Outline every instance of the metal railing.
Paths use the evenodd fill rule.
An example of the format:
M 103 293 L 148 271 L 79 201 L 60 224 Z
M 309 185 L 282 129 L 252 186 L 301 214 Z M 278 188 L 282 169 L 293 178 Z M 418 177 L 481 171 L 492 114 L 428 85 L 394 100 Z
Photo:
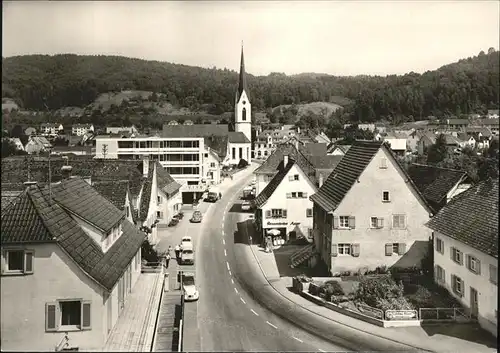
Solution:
M 419 317 L 421 321 L 426 322 L 470 322 L 475 320 L 468 311 L 462 308 L 419 308 Z
M 141 273 L 163 273 L 165 266 L 164 262 L 162 261 L 163 262 L 158 262 L 143 264 L 141 264 Z

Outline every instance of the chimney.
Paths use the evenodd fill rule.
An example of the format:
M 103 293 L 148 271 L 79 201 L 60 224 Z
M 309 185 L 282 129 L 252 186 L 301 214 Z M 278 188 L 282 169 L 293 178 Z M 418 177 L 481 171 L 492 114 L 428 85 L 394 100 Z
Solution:
M 147 157 L 143 158 L 143 176 L 146 177 L 148 176 L 149 172 L 149 159 L 150 158 Z
M 91 176 L 85 176 L 87 177 L 83 177 L 84 181 L 88 183 L 90 185 L 92 185 L 91 180 Z
M 285 167 L 288 165 L 289 157 L 288 159 L 288 154 L 284 154 L 283 157 L 283 167 Z
M 320 173 L 319 176 L 319 187 L 320 187 L 322 186 L 324 182 L 324 178 L 323 174 Z
M 72 167 L 73 166 L 65 165 L 61 167 L 61 171 L 62 179 L 69 179 L 71 177 Z

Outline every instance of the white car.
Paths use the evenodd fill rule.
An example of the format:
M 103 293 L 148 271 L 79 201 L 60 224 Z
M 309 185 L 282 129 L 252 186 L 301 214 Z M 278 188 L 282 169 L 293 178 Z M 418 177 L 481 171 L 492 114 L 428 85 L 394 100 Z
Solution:
M 182 278 L 182 284 L 184 292 L 184 300 L 187 301 L 197 301 L 199 298 L 199 293 L 196 286 L 195 281 L 195 277 L 193 273 L 186 272 L 188 273 L 183 273 Z
M 244 211 L 249 211 L 251 208 L 251 203 L 247 201 L 244 201 L 241 205 L 241 209 Z
M 193 244 L 192 239 L 190 236 L 185 236 L 182 238 L 181 245 L 182 249 L 191 249 L 193 248 Z

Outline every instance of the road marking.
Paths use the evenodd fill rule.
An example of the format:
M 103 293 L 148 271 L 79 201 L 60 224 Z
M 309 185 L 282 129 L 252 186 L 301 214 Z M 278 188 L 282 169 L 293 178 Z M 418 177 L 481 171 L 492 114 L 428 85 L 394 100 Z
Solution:
M 224 249 L 224 253 L 227 258 L 227 253 L 226 249 Z
M 221 226 L 223 229 L 224 225 L 224 221 L 221 222 Z
M 317 349 L 321 352 L 327 352 L 321 349 Z
M 226 260 L 226 263 L 228 271 L 230 271 L 230 267 L 228 262 Z
M 222 235 L 224 238 L 224 230 L 222 230 Z
M 222 242 L 224 246 L 225 244 L 225 239 L 222 239 Z
M 230 270 L 229 271 L 229 275 L 232 276 L 232 274 Z
M 298 338 L 297 338 L 294 336 L 292 336 L 294 339 L 302 343 L 304 342 Z
M 244 299 L 240 297 L 240 299 L 245 305 L 246 303 Z
M 238 294 L 238 291 L 236 287 L 234 289 L 237 294 Z
M 257 316 L 259 316 L 259 314 L 252 309 L 251 308 L 252 313 L 253 313 Z
M 276 329 L 277 329 L 277 326 L 276 326 L 272 324 L 268 321 L 266 321 L 266 323 Z
M 232 285 L 233 283 L 234 285 L 234 280 L 231 278 Z

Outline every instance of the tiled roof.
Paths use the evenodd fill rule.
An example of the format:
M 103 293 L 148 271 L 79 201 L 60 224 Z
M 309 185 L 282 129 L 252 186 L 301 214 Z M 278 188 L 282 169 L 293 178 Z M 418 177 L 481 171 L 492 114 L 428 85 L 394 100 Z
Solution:
M 125 271 L 128 265 L 136 254 L 145 238 L 145 234 L 141 233 L 129 222 L 125 220 L 122 224 L 123 235 L 104 253 L 101 248 L 56 201 L 49 204 L 49 193 L 47 187 L 43 188 L 37 185 L 31 187 L 21 195 L 21 199 L 2 215 L 2 243 L 55 242 L 79 265 L 82 270 L 108 290 L 111 290 Z M 95 193 L 94 189 L 84 181 L 80 179 L 70 179 L 62 182 L 66 199 L 82 199 L 82 193 Z M 94 198 L 84 198 L 92 205 Z M 53 191 L 53 195 L 59 194 L 60 187 Z M 115 207 L 106 200 L 110 207 Z
M 17 190 L 4 190 L 2 186 L 1 197 L 1 203 L 0 205 L 2 214 L 9 206 L 10 206 L 15 203 L 19 200 L 19 197 L 26 188 L 25 186 L 23 189 Z
M 143 222 L 147 219 L 151 198 L 151 193 L 153 180 L 154 170 L 154 164 L 150 163 L 147 177 L 143 183 L 143 188 L 139 207 L 138 214 L 138 221 Z
M 84 219 L 84 220 L 105 232 L 109 231 L 124 218 L 124 214 L 93 188 L 88 188 L 89 184 L 80 178 L 65 179 L 60 183 L 52 186 L 52 197 L 60 206 Z
M 175 192 L 181 188 L 181 185 L 175 181 L 167 171 L 162 167 L 160 163 L 156 162 L 157 172 L 157 178 L 158 188 L 165 192 L 168 196 L 169 195 Z
M 78 157 L 72 157 L 68 160 L 68 164 L 72 166 L 72 175 L 81 176 L 91 176 L 92 181 L 128 180 L 130 189 L 132 195 L 137 196 L 141 189 L 143 180 L 142 169 L 142 161 L 134 160 L 111 160 L 93 159 L 92 156 L 80 156 Z M 43 182 L 48 182 L 48 160 L 45 158 L 37 158 L 26 157 L 22 158 L 3 158 L 1 162 L 2 168 L 1 178 L 2 184 L 7 183 L 22 183 L 28 181 L 29 173 L 32 181 Z M 66 164 L 66 160 L 60 157 L 51 156 L 52 181 L 57 181 L 62 178 L 61 167 Z
M 227 152 L 228 140 L 228 136 L 212 135 L 214 134 L 207 136 L 204 137 L 204 140 L 205 144 L 218 154 L 221 159 L 225 159 Z
M 480 133 L 483 135 L 488 137 L 492 136 L 492 134 L 491 130 L 486 127 L 466 127 L 465 130 L 466 134 Z
M 311 196 L 311 200 L 327 211 L 331 211 L 335 210 L 356 181 L 361 175 L 380 148 L 384 148 L 388 155 L 390 155 L 399 166 L 399 164 L 392 151 L 381 141 L 365 141 L 357 140 L 351 147 L 342 159 L 320 188 L 317 193 Z M 431 210 L 430 206 L 409 177 L 404 168 L 400 167 L 401 171 L 406 175 L 411 184 L 415 189 L 428 209 Z
M 313 156 L 326 156 L 327 150 L 327 144 L 325 143 L 307 143 L 299 147 L 299 151 L 303 153 L 304 155 Z
M 255 206 L 259 208 L 263 206 L 272 195 L 283 180 L 295 163 L 294 159 L 290 159 L 287 166 L 284 168 L 282 163 L 280 169 L 278 172 L 273 178 L 259 194 L 255 200 Z
M 95 182 L 91 185 L 98 191 L 99 194 L 103 196 L 109 201 L 116 207 L 121 210 L 124 210 L 126 199 L 126 195 L 129 189 L 127 179 L 122 181 L 101 181 Z
M 296 149 L 294 145 L 289 143 L 279 144 L 275 151 L 269 156 L 265 162 L 254 171 L 254 173 L 259 174 L 274 174 L 278 172 L 280 167 L 283 163 L 284 155 L 287 154 L 290 158 L 294 160 L 309 178 L 314 182 L 315 176 L 315 171 L 314 167 L 302 153 Z
M 336 149 L 338 149 L 344 153 L 344 154 L 347 153 L 347 152 L 351 146 L 352 145 L 343 145 L 339 144 L 331 143 L 328 148 L 327 152 L 330 153 L 331 153 Z
M 311 162 L 315 169 L 329 169 L 333 170 L 336 167 L 343 157 L 344 156 L 334 155 L 324 155 L 322 156 L 308 156 L 307 159 Z
M 432 203 L 440 203 L 447 195 L 450 190 L 458 183 L 466 178 L 467 176 L 466 172 L 457 170 L 436 167 L 427 165 L 417 164 L 412 164 L 408 170 L 408 174 L 425 198 Z
M 229 140 L 230 143 L 250 143 L 250 142 L 243 132 L 239 132 L 231 131 L 233 132 L 228 132 Z
M 498 180 L 489 179 L 489 180 L 478 183 L 454 198 L 435 215 L 426 225 L 433 230 L 463 243 L 493 257 L 498 258 L 498 197 L 499 191 Z
M 228 125 L 212 124 L 205 124 L 183 125 L 172 125 L 164 124 L 161 133 L 161 137 L 204 137 L 212 135 L 222 136 L 226 135 L 227 136 L 229 132 L 229 128 Z

